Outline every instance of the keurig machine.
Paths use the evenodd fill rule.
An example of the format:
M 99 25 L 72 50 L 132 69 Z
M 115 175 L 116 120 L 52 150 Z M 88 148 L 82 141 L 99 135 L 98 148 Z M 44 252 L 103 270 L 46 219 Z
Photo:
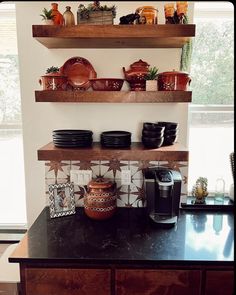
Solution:
M 174 225 L 177 221 L 178 216 L 179 212 L 179 207 L 181 191 L 181 185 L 182 179 L 181 174 L 177 171 L 159 167 L 155 168 L 150 168 L 145 171 L 144 175 L 145 187 L 147 203 L 147 211 L 150 217 L 154 222 L 159 224 Z

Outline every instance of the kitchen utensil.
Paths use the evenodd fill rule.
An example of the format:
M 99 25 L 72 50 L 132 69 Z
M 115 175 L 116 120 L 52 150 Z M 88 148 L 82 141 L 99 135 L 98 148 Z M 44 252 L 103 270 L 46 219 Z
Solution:
M 143 129 L 146 130 L 158 132 L 164 132 L 165 126 L 158 125 L 157 123 L 144 122 L 143 125 Z
M 155 138 L 151 137 L 146 137 L 142 136 L 142 142 L 145 147 L 150 148 L 158 148 L 163 144 L 164 138 L 164 137 Z
M 93 79 L 89 79 L 89 80 L 91 84 L 92 89 L 96 91 L 120 91 L 123 85 L 124 81 L 124 79 L 110 78 L 95 78 Z
M 174 130 L 178 128 L 179 124 L 175 122 L 167 122 L 163 121 L 159 121 L 155 123 L 158 125 L 156 126 L 163 126 L 165 127 L 165 131 L 168 130 Z
M 117 206 L 116 201 L 117 203 L 116 190 L 116 183 L 110 180 L 105 178 L 99 177 L 99 178 L 91 180 L 88 184 L 86 193 L 84 199 L 84 209 L 87 216 L 93 219 L 100 220 L 108 219 L 113 216 L 116 210 Z
M 188 89 L 188 85 L 190 85 L 191 81 L 191 79 L 188 73 L 184 72 L 178 71 L 173 70 L 173 71 L 159 73 L 158 76 L 158 90 L 165 91 L 175 91 L 173 90 L 185 91 Z
M 75 89 L 87 90 L 91 85 L 89 79 L 96 78 L 97 74 L 94 69 L 90 62 L 86 59 L 82 57 L 73 57 L 69 59 L 68 59 L 61 68 L 61 72 L 66 76 L 68 77 L 68 83 Z

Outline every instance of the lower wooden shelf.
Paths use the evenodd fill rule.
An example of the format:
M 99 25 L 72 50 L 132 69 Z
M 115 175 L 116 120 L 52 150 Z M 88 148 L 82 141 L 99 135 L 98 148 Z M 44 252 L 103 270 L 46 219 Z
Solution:
M 65 91 L 61 90 L 42 90 L 40 91 L 35 91 L 35 98 L 36 102 L 67 102 L 82 103 L 186 103 L 191 102 L 192 98 L 192 91 L 78 91 L 73 91 L 69 90 Z
M 110 160 L 114 159 L 119 160 L 134 160 L 138 161 L 142 160 L 151 161 L 188 161 L 188 152 L 187 148 L 177 143 L 173 145 L 169 146 L 162 147 L 155 149 L 148 149 L 143 146 L 141 142 L 133 142 L 130 148 L 115 149 L 111 148 L 104 148 L 97 142 L 93 143 L 92 147 L 88 148 L 58 148 L 54 146 L 53 141 L 38 150 L 38 160 L 47 161 L 75 160 Z

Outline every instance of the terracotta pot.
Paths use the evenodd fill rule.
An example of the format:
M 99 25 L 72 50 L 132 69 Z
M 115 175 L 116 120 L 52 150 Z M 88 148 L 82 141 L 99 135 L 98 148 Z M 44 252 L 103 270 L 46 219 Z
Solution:
M 146 82 L 145 78 L 148 72 L 149 68 L 149 64 L 145 62 L 140 59 L 140 60 L 130 65 L 130 69 L 126 71 L 124 67 L 123 68 L 124 75 L 126 80 L 129 84 L 131 91 L 145 91 L 146 83 Z
M 100 220 L 108 219 L 113 216 L 116 210 L 117 206 L 116 188 L 116 184 L 108 179 L 100 177 L 89 182 L 87 192 L 84 198 L 84 209 L 87 216 L 93 219 Z
M 45 90 L 66 90 L 67 88 L 67 76 L 62 75 L 59 73 L 55 73 L 53 74 L 47 74 L 43 76 L 42 75 L 40 80 L 39 78 L 39 84 L 42 85 L 44 91 Z
M 172 70 L 174 71 L 159 73 L 158 76 L 158 90 L 175 91 L 173 90 L 187 91 L 188 87 L 189 84 L 190 86 L 191 79 L 188 73 L 179 71 Z

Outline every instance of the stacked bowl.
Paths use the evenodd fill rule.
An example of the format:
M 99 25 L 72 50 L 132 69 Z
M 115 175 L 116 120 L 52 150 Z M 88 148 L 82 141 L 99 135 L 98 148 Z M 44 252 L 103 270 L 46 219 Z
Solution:
M 170 122 L 158 121 L 156 124 L 161 127 L 164 127 L 164 140 L 162 145 L 165 146 L 169 145 L 173 145 L 176 141 L 178 136 L 178 123 L 174 122 Z
M 156 123 L 145 122 L 144 124 L 143 122 L 142 138 L 142 142 L 145 147 L 150 148 L 158 148 L 163 144 L 164 138 L 164 134 L 165 126 L 161 126 Z
M 56 147 L 65 148 L 88 147 L 91 147 L 93 140 L 92 136 L 93 132 L 89 130 L 71 130 L 67 129 L 65 130 L 54 130 L 53 133 L 53 142 Z

